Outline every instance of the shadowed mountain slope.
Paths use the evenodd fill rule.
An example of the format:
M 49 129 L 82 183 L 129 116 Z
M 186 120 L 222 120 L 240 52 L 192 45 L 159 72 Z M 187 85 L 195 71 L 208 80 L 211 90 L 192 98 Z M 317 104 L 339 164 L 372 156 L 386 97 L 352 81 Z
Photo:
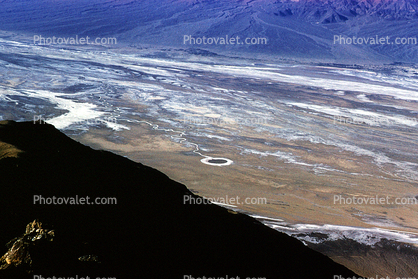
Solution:
M 11 244 L 24 246 L 25 255 L 29 254 L 31 262 L 0 270 L 0 278 L 34 278 L 33 275 L 51 276 L 94 276 L 124 278 L 183 278 L 185 274 L 195 277 L 227 276 L 279 278 L 331 278 L 335 275 L 354 276 L 352 272 L 321 254 L 310 249 L 297 240 L 267 227 L 250 217 L 212 204 L 195 205 L 184 203 L 184 196 L 198 198 L 183 185 L 171 180 L 159 171 L 108 152 L 94 150 L 75 142 L 50 125 L 25 122 L 1 121 L 0 126 L 0 154 L 4 154 L 0 161 L 1 205 L 2 213 L 0 219 L 1 228 L 0 241 L 3 245 L 12 240 Z M 117 197 L 117 205 L 46 205 L 34 204 L 34 195 L 45 197 L 89 197 L 92 203 L 96 197 Z M 9 248 L 3 246 L 1 254 L 5 254 Z M 22 236 L 28 223 L 26 234 Z

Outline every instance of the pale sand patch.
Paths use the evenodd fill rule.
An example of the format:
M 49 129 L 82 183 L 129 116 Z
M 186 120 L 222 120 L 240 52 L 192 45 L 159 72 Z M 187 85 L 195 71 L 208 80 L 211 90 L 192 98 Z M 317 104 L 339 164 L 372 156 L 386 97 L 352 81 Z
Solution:
M 207 157 L 203 159 L 201 159 L 201 161 L 202 163 L 213 166 L 228 166 L 232 164 L 234 162 L 231 160 L 226 158 L 214 157 Z M 211 162 L 213 160 L 220 160 L 224 162 L 219 163 L 215 163 Z
M 14 78 L 6 80 L 7 83 L 0 83 L 0 85 L 1 85 L 9 87 L 13 87 L 13 88 L 25 82 L 26 81 L 20 78 Z

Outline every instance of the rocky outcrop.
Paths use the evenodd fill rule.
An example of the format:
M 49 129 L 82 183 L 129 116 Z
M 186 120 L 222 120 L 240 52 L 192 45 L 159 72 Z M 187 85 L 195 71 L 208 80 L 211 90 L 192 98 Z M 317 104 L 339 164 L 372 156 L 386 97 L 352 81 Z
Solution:
M 32 259 L 30 255 L 30 252 L 34 246 L 40 247 L 42 242 L 49 241 L 53 241 L 54 235 L 54 231 L 42 228 L 42 223 L 36 220 L 35 220 L 26 226 L 26 230 L 23 236 L 16 238 L 12 240 L 6 245 L 9 249 L 0 259 L 0 270 L 9 268 L 13 266 L 22 268 L 29 273 L 31 273 Z

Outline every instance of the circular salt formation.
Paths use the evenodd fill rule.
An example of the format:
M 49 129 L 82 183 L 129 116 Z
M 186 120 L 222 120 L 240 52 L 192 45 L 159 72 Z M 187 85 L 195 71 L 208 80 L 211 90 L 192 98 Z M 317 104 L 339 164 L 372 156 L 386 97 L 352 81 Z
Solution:
M 230 165 L 234 162 L 232 160 L 225 158 L 219 158 L 207 157 L 203 159 L 202 158 L 201 162 L 208 165 L 219 166 L 223 166 Z

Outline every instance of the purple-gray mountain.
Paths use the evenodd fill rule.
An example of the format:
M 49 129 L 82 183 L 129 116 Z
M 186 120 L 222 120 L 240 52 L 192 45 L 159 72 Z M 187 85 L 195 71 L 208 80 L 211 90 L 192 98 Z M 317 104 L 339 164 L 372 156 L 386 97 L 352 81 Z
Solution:
M 37 0 L 16 1 L 6 0 L 0 2 L 0 29 L 4 30 L 24 32 L 29 35 L 56 36 L 65 36 L 116 37 L 119 44 L 126 43 L 137 46 L 144 44 L 192 49 L 203 49 L 209 52 L 241 54 L 249 53 L 253 56 L 257 54 L 270 55 L 284 58 L 326 60 L 337 62 L 368 62 L 385 61 L 417 62 L 418 14 L 418 2 L 414 0 L 387 0 L 368 1 L 364 0 L 306 1 L 204 1 L 166 0 L 148 1 L 93 0 L 63 1 Z M 185 36 L 213 38 L 240 37 L 242 44 L 190 44 L 190 41 L 184 42 Z M 267 38 L 267 44 L 245 44 L 244 38 Z M 350 38 L 344 45 L 336 38 Z

